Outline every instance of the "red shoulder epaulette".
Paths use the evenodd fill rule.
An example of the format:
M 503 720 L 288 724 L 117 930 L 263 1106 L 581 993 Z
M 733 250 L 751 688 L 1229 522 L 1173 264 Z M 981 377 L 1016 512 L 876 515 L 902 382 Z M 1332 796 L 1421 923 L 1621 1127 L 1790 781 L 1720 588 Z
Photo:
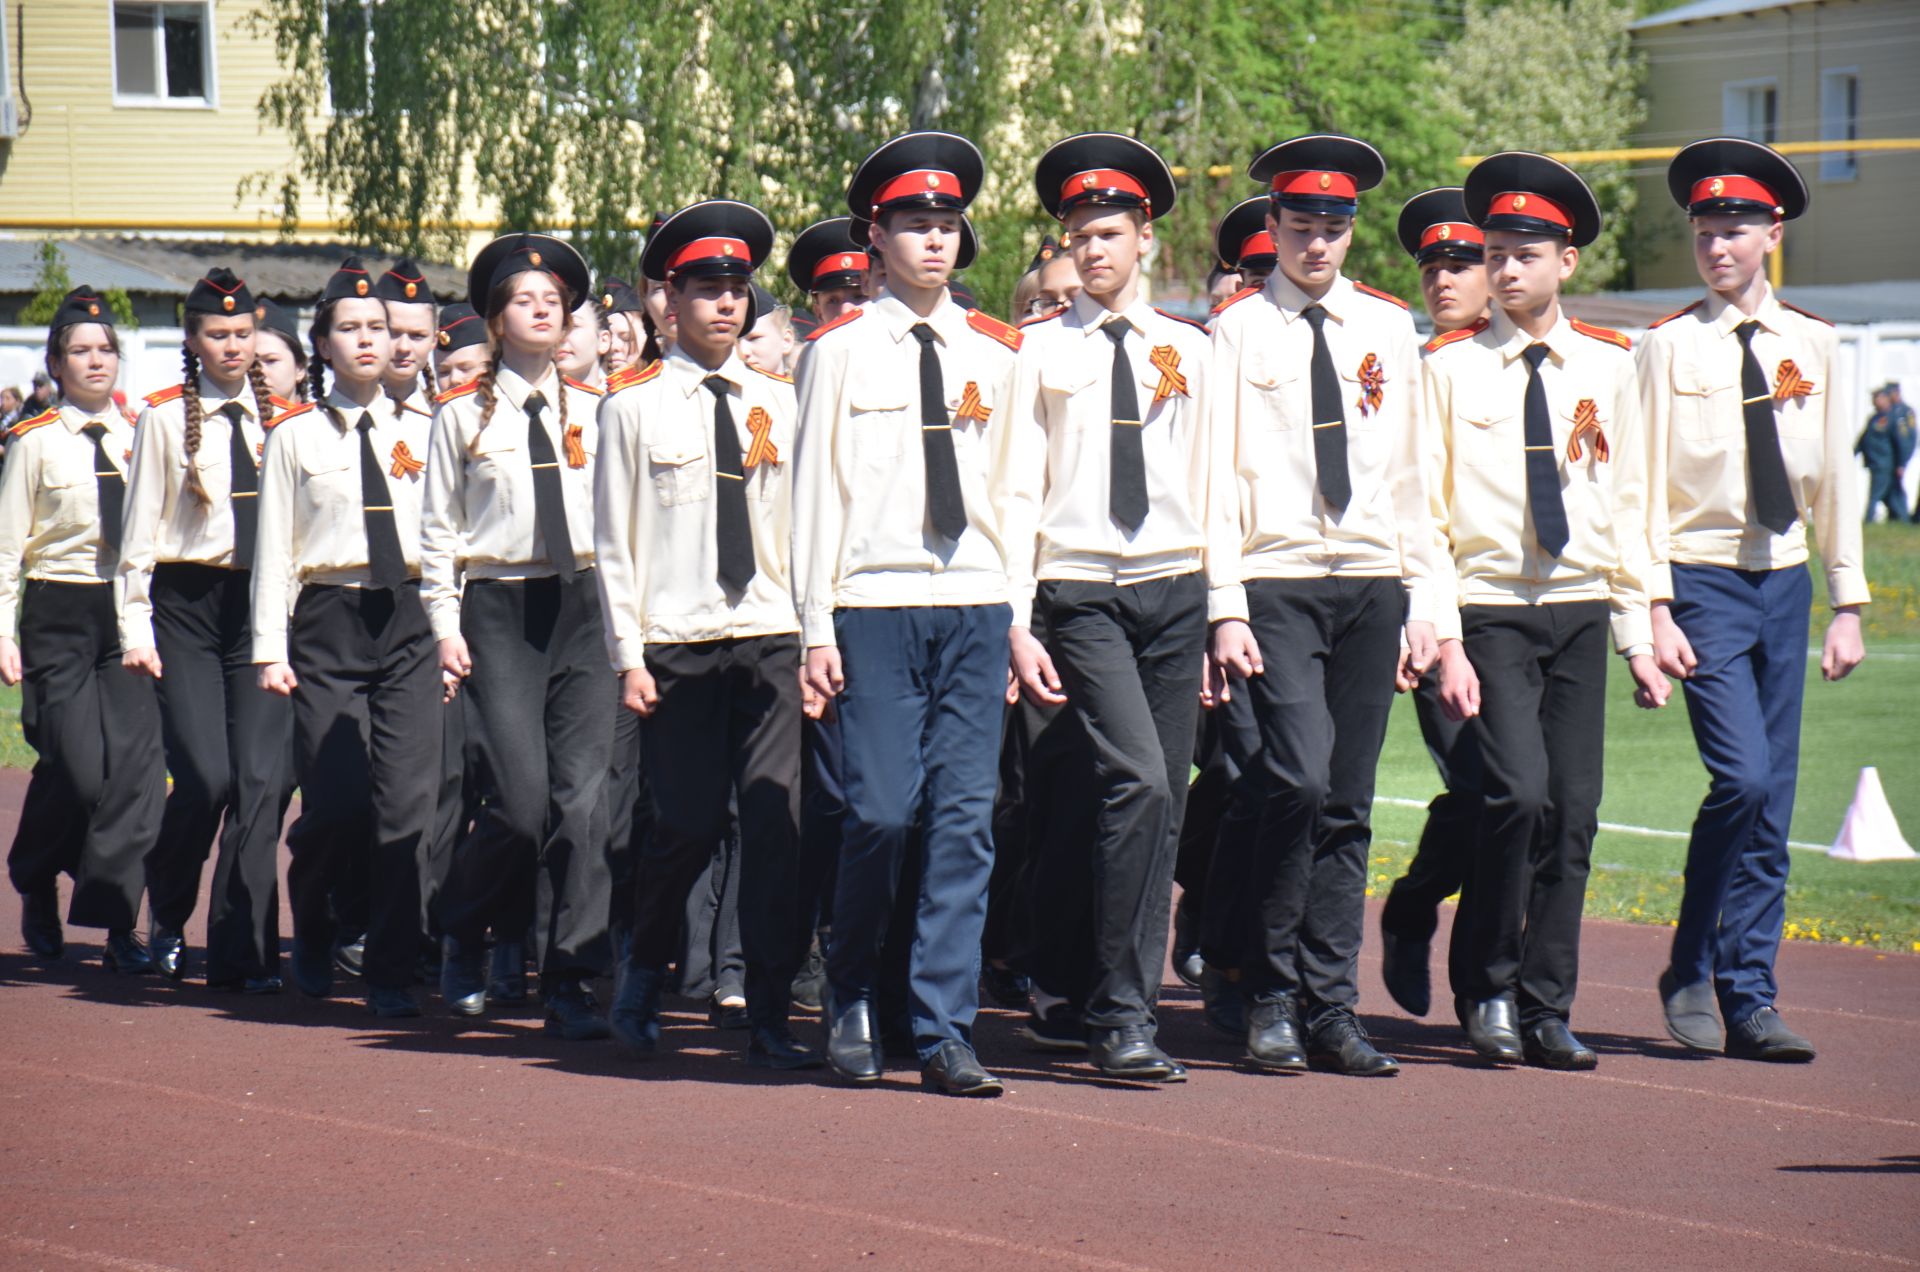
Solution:
M 1010 349 L 1018 351 L 1024 338 L 1019 329 L 977 309 L 969 309 L 966 314 L 968 325 L 973 329 L 1001 343 Z
M 565 383 L 574 388 L 595 396 L 604 396 L 606 390 L 569 376 L 563 378 Z
M 806 337 L 809 342 L 816 341 L 822 336 L 831 331 L 846 325 L 858 319 L 864 313 L 864 309 L 857 307 L 850 309 L 835 319 L 817 327 Z
M 265 424 L 264 428 L 271 429 L 276 427 L 287 420 L 312 411 L 316 408 L 313 403 L 303 403 L 281 413 Z
M 435 400 L 436 404 L 443 404 L 477 391 L 478 385 L 478 377 L 463 384 L 452 387 L 436 395 Z
M 1204 324 L 1187 317 L 1155 307 L 1155 312 L 1166 318 L 1191 326 L 1205 334 L 1209 334 Z
M 23 419 L 15 423 L 9 431 L 12 436 L 20 436 L 29 431 L 55 421 L 59 416 L 58 407 L 46 410 L 30 418 Z
M 1681 309 L 1663 317 L 1648 325 L 1649 331 L 1688 314 L 1699 308 L 1704 304 L 1704 300 L 1698 300 Z
M 1018 328 L 1022 330 L 1030 326 L 1060 318 L 1069 310 L 1070 306 L 1067 306 L 1048 314 L 1030 317 L 1017 324 Z
M 184 384 L 176 384 L 147 395 L 144 399 L 147 406 L 157 406 L 181 397 L 184 391 Z
M 1467 326 L 1436 335 L 1423 346 L 1423 352 L 1431 353 L 1447 345 L 1470 338 L 1487 329 L 1490 324 L 1490 319 L 1483 316 Z
M 1632 350 L 1632 340 L 1623 333 L 1612 329 L 1586 323 L 1577 319 L 1569 319 L 1569 325 L 1577 332 L 1600 341 L 1612 344 L 1624 350 Z
M 608 378 L 606 387 L 608 393 L 614 393 L 635 385 L 644 383 L 658 376 L 663 368 L 663 362 L 658 359 L 644 366 L 631 366 L 620 369 Z
M 791 385 L 794 381 L 792 377 L 779 373 L 769 371 L 749 363 L 749 368 L 762 375 L 777 382 Z
M 1216 315 L 1242 300 L 1257 293 L 1260 289 L 1255 287 L 1247 287 L 1233 294 L 1212 309 L 1211 313 Z
M 1778 302 L 1785 308 L 1802 316 L 1832 327 L 1834 322 L 1784 300 Z
M 1408 302 L 1387 292 L 1377 289 L 1357 280 L 1353 280 L 1353 285 L 1356 290 L 1373 297 L 1387 301 L 1405 310 L 1411 310 Z

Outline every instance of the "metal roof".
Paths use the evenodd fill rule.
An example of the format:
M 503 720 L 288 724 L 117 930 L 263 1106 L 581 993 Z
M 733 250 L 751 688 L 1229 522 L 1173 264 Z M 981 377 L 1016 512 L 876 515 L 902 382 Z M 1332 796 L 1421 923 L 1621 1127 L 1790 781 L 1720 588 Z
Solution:
M 64 241 L 59 244 L 60 254 L 74 283 L 91 285 L 100 290 L 121 289 L 131 292 L 185 293 L 173 277 L 96 251 L 83 242 Z M 40 254 L 42 241 L 38 239 L 0 239 L 0 292 L 32 292 L 37 290 L 41 267 Z
M 376 273 L 392 262 L 387 255 L 338 242 L 265 242 L 125 236 L 102 236 L 57 240 L 74 283 L 87 283 L 99 289 L 184 297 L 198 278 L 215 265 L 224 265 L 240 276 L 254 293 L 302 303 L 318 295 L 328 278 L 346 256 L 361 255 Z M 34 291 L 39 273 L 39 239 L 0 239 L 0 293 Z M 465 271 L 462 267 L 427 262 L 422 268 L 439 301 L 465 298 Z
M 1628 30 L 1644 30 L 1689 22 L 1744 15 L 1790 7 L 1797 0 L 1694 0 L 1689 3 L 1641 18 L 1629 24 Z

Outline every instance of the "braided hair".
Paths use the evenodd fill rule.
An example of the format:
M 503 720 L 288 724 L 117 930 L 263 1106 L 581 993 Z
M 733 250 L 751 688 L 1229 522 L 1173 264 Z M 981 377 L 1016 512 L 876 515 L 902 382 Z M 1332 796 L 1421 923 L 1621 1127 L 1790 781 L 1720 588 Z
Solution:
M 183 446 L 188 460 L 185 470 L 184 488 L 203 506 L 211 506 L 212 498 L 205 488 L 197 465 L 191 461 L 201 447 L 203 427 L 203 408 L 198 389 L 200 368 L 199 362 L 190 345 L 183 341 L 182 350 L 183 391 L 181 400 L 184 414 Z M 193 313 L 187 316 L 187 334 L 189 338 L 197 333 L 198 323 Z
M 332 318 L 337 301 L 323 301 L 317 306 L 309 332 L 311 355 L 308 367 L 308 384 L 310 399 L 322 408 L 336 428 L 345 433 L 347 426 L 339 411 L 327 400 L 325 372 L 328 365 L 321 351 L 324 339 L 330 334 Z

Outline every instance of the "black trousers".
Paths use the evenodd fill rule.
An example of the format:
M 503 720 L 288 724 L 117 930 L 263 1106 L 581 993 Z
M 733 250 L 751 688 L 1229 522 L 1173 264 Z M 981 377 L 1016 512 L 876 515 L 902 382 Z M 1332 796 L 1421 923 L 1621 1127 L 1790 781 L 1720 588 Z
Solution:
M 292 702 L 260 688 L 251 650 L 250 572 L 196 563 L 164 562 L 155 566 L 151 582 L 154 636 L 164 671 L 157 688 L 168 769 L 173 782 L 156 844 L 146 863 L 153 922 L 184 929 L 196 903 L 203 865 L 217 833 L 220 847 L 208 903 L 208 977 L 216 981 L 277 974 L 279 959 L 278 841 L 292 792 Z
M 1457 892 L 1461 894 L 1449 959 L 1449 979 L 1456 988 L 1464 983 L 1460 965 L 1466 925 L 1462 920 L 1472 902 L 1467 887 L 1481 814 L 1481 767 L 1476 732 L 1465 723 L 1449 720 L 1440 707 L 1438 676 L 1431 673 L 1423 677 L 1414 691 L 1414 704 L 1422 736 L 1445 790 L 1429 803 L 1427 819 L 1407 873 L 1393 883 L 1383 907 L 1382 929 L 1416 945 L 1429 943 L 1437 926 L 1439 904 Z
M 1188 782 L 1207 629 L 1205 581 L 1196 573 L 1127 586 L 1069 581 L 1041 582 L 1034 605 L 1045 613 L 1051 653 L 1091 755 L 1091 791 L 1096 803 L 1090 874 L 1092 966 L 1084 1013 L 1089 1026 L 1105 1028 L 1152 1023 L 1166 954 L 1173 868 Z M 1072 843 L 1054 843 L 1048 849 L 1080 855 Z
M 143 862 L 158 835 L 166 790 L 159 712 L 151 681 L 122 668 L 112 585 L 28 580 L 23 585 L 19 639 L 23 664 L 21 724 L 26 741 L 39 753 L 8 859 L 10 880 L 22 895 L 51 888 L 63 870 L 75 880 L 67 922 L 75 926 L 134 929 L 145 884 Z
M 1464 649 L 1481 681 L 1481 711 L 1473 722 L 1483 765 L 1484 804 L 1471 881 L 1473 902 L 1464 918 L 1470 928 L 1461 993 L 1473 1001 L 1515 993 L 1523 1024 L 1569 1015 L 1577 983 L 1579 931 L 1602 787 L 1605 698 L 1608 655 L 1608 605 L 1598 600 L 1535 605 L 1463 606 Z
M 597 587 L 590 570 L 565 578 L 468 581 L 462 602 L 462 627 L 474 665 L 462 691 L 478 724 L 475 767 L 487 795 L 473 831 L 457 847 L 440 895 L 442 929 L 464 943 L 479 945 L 487 927 L 525 915 L 524 900 L 532 883 L 534 951 L 543 977 L 598 976 L 610 966 L 610 901 L 603 790 L 609 764 L 615 697 L 606 657 Z
M 431 939 L 441 936 L 439 921 L 439 893 L 450 873 L 455 849 L 470 833 L 482 804 L 479 780 L 469 781 L 469 774 L 478 767 L 477 746 L 480 731 L 471 719 L 470 698 L 463 693 L 443 709 L 439 780 L 432 833 L 423 845 L 418 864 L 421 881 L 422 929 Z
M 739 905 L 741 883 L 741 838 L 737 815 L 730 814 L 728 827 L 705 868 L 690 887 L 684 915 L 685 937 L 679 957 L 678 988 L 682 995 L 702 999 L 744 995 L 745 961 Z
M 302 589 L 292 615 L 288 653 L 299 684 L 294 694 L 295 772 L 302 796 L 300 815 L 287 835 L 291 855 L 288 888 L 297 942 L 325 949 L 335 936 L 329 892 L 354 853 L 364 853 L 368 862 L 367 921 L 363 979 L 375 988 L 404 988 L 411 984 L 420 947 L 420 855 L 434 825 L 441 767 L 443 693 L 435 646 L 415 581 L 394 590 L 310 584 Z
M 1201 771 L 1190 790 L 1187 817 L 1182 829 L 1181 863 L 1175 878 L 1196 893 L 1200 914 L 1198 934 L 1202 957 L 1209 967 L 1224 971 L 1248 967 L 1261 957 L 1258 895 L 1254 886 L 1255 847 L 1265 800 L 1259 761 L 1260 735 L 1249 687 L 1237 684 L 1230 699 L 1204 715 L 1198 763 Z
M 1246 585 L 1252 625 L 1263 657 L 1265 673 L 1248 681 L 1261 736 L 1260 767 L 1264 798 L 1253 863 L 1253 889 L 1259 899 L 1260 957 L 1248 970 L 1256 999 L 1268 1003 L 1296 996 L 1309 1023 L 1328 1010 L 1353 1010 L 1358 1000 L 1356 965 L 1363 926 L 1371 809 L 1377 766 L 1391 705 L 1406 603 L 1400 579 L 1333 576 L 1307 579 L 1257 579 Z
M 797 671 L 801 652 L 797 635 L 777 635 L 648 645 L 644 657 L 659 691 L 659 705 L 643 723 L 643 761 L 653 799 L 654 830 L 637 864 L 633 967 L 663 968 L 673 959 L 688 896 L 728 832 L 730 806 L 737 804 L 740 839 L 738 914 L 748 1010 L 757 1024 L 784 1024 L 793 977 L 805 954 L 806 937 L 795 902 L 799 889 L 800 698 Z
M 609 763 L 603 793 L 607 831 L 606 856 L 609 880 L 609 927 L 612 957 L 616 962 L 627 957 L 632 933 L 637 854 L 651 835 L 651 806 L 643 771 L 641 717 L 619 706 L 620 682 L 616 677 L 611 690 L 614 700 Z

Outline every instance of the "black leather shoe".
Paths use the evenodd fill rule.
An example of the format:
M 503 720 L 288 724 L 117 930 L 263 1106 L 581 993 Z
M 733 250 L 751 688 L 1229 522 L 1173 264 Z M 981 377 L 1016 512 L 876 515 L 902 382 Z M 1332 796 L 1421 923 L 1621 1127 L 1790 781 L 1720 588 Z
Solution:
M 628 1054 L 637 1058 L 651 1057 L 657 1053 L 660 1035 L 658 1012 L 661 990 L 661 973 L 657 968 L 633 966 L 629 960 L 608 1019 L 609 1032 L 618 1045 Z
M 783 1023 L 753 1027 L 746 1054 L 747 1064 L 756 1067 L 786 1071 L 820 1068 L 825 1063 L 824 1058 L 817 1052 L 803 1046 Z
M 709 998 L 707 1017 L 709 1026 L 724 1030 L 747 1030 L 753 1026 L 743 997 L 738 1003 L 723 1002 L 719 997 Z
M 831 1019 L 827 1051 L 827 1061 L 832 1070 L 845 1080 L 864 1085 L 878 1083 L 882 1077 L 883 1065 L 875 1037 L 872 1003 L 864 999 L 856 999 L 843 1007 L 835 1006 Z
M 1200 988 L 1206 964 L 1200 954 L 1197 936 L 1198 919 L 1197 908 L 1190 894 L 1183 890 L 1180 900 L 1175 907 L 1171 948 L 1171 962 L 1177 977 L 1189 987 Z
M 1248 1012 L 1245 1035 L 1248 1059 L 1258 1067 L 1277 1071 L 1298 1072 L 1308 1069 L 1308 1057 L 1300 1038 L 1296 1006 L 1290 1000 L 1276 1003 L 1254 1003 Z
M 333 986 L 333 964 L 329 952 L 322 946 L 309 945 L 297 937 L 293 941 L 290 961 L 292 978 L 296 987 L 302 994 L 316 998 L 325 998 L 331 994 Z
M 1513 1001 L 1503 996 L 1462 1005 L 1461 1018 L 1470 1043 L 1478 1054 L 1492 1062 L 1506 1064 L 1518 1063 L 1524 1058 L 1517 1027 L 1517 1011 Z
M 942 1094 L 963 1097 L 997 1097 L 1004 1092 L 1003 1084 L 981 1066 L 970 1048 L 955 1040 L 943 1041 L 922 1069 L 922 1087 Z
M 341 973 L 349 977 L 358 978 L 363 974 L 365 948 L 365 934 L 359 934 L 348 941 L 336 943 L 332 951 L 333 964 Z
M 283 991 L 282 977 L 273 976 L 208 978 L 207 985 L 209 991 L 220 993 L 231 993 L 254 996 L 275 995 Z
M 1065 1052 L 1085 1052 L 1088 1047 L 1088 1030 L 1080 1011 L 1067 1001 L 1051 1000 L 1043 1013 L 1037 1000 L 1020 1032 L 1036 1047 L 1043 1050 Z
M 444 938 L 438 979 L 440 995 L 450 1011 L 462 1017 L 477 1017 L 484 1013 L 487 1003 L 487 986 L 484 967 L 485 947 L 451 936 Z
M 1658 985 L 1667 1031 L 1675 1041 L 1692 1050 L 1717 1053 L 1724 1049 L 1727 1041 L 1725 1031 L 1719 1016 L 1717 995 L 1710 979 L 1683 986 L 1670 968 L 1662 972 Z
M 185 941 L 183 932 L 179 929 L 160 924 L 153 924 L 150 929 L 148 947 L 156 973 L 170 980 L 178 981 L 185 975 Z
M 1095 1068 L 1105 1076 L 1144 1081 L 1162 1082 L 1175 1080 L 1176 1065 L 1156 1044 L 1152 1028 L 1144 1024 L 1130 1024 L 1112 1028 L 1098 1028 L 1089 1030 L 1089 1057 Z
M 519 940 L 500 940 L 493 946 L 487 990 L 489 997 L 500 1003 L 513 1004 L 525 1003 L 529 996 L 525 946 Z
M 1200 982 L 1204 1016 L 1209 1026 L 1219 1032 L 1236 1039 L 1243 1038 L 1247 1032 L 1247 1000 L 1240 982 L 1211 967 L 1205 967 Z
M 556 979 L 542 987 L 546 1013 L 543 1027 L 546 1034 L 557 1035 L 568 1041 L 597 1041 L 612 1037 L 608 1022 L 599 1014 L 594 996 L 577 978 Z
M 1810 1041 L 1794 1033 L 1786 1027 L 1774 1008 L 1766 1006 L 1734 1027 L 1728 1034 L 1725 1051 L 1728 1057 L 1779 1063 L 1806 1063 L 1815 1059 L 1815 1051 Z
M 1398 1074 L 1400 1067 L 1394 1059 L 1378 1051 L 1357 1019 L 1346 1011 L 1333 1011 L 1318 1020 L 1308 1034 L 1308 1058 L 1310 1066 L 1317 1070 L 1358 1077 L 1392 1077 Z
M 411 990 L 406 988 L 380 987 L 369 986 L 367 993 L 367 1006 L 370 1013 L 377 1017 L 388 1019 L 414 1018 L 421 1016 L 421 1010 Z
M 982 986 L 989 1000 L 999 1007 L 1009 1011 L 1025 1012 L 1029 1008 L 1031 985 L 1029 978 L 1009 967 L 986 964 L 982 971 Z
M 1390 996 L 1397 1005 L 1415 1017 L 1425 1017 L 1431 1008 L 1430 957 L 1429 943 L 1412 941 L 1395 935 L 1383 926 L 1381 930 L 1382 972 L 1383 979 Z
M 1587 1071 L 1597 1068 L 1597 1055 L 1576 1037 L 1565 1022 L 1557 1018 L 1548 1018 L 1528 1026 L 1524 1031 L 1523 1048 L 1525 1062 L 1536 1067 L 1565 1071 Z
M 810 1014 L 818 1014 L 823 1011 L 825 988 L 824 960 L 817 940 L 810 947 L 806 961 L 796 974 L 790 988 L 791 1002 L 794 1008 Z
M 103 966 L 105 970 L 122 974 L 149 974 L 155 970 L 154 962 L 147 949 L 131 929 L 110 929 L 103 945 Z
M 58 888 L 49 887 L 22 895 L 22 908 L 20 929 L 23 940 L 30 953 L 42 959 L 57 959 L 64 953 L 64 935 L 58 905 Z

